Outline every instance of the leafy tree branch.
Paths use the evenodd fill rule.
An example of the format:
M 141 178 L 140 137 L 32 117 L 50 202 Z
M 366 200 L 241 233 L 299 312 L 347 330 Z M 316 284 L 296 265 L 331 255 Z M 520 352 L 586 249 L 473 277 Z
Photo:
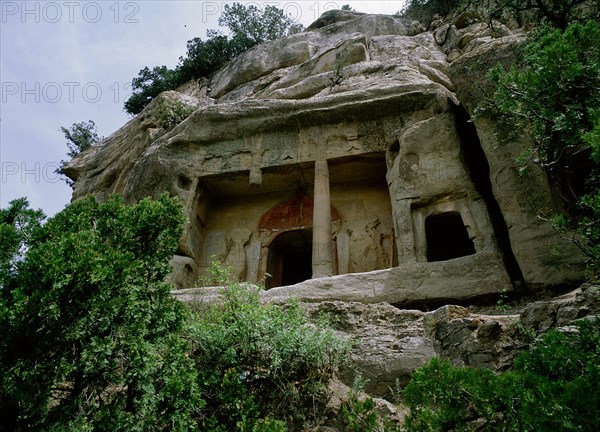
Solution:
M 246 5 L 236 3 L 232 5 L 226 4 L 219 20 L 219 26 L 228 29 L 227 34 L 213 29 L 207 31 L 207 40 L 202 40 L 199 36 L 188 41 L 186 56 L 179 58 L 179 62 L 175 69 L 170 69 L 166 66 L 157 66 L 151 69 L 146 67 L 140 71 L 138 76 L 132 80 L 133 95 L 124 103 L 125 112 L 135 115 L 142 111 L 148 103 L 162 92 L 168 90 L 173 90 L 190 80 L 208 76 L 227 62 L 256 45 L 302 31 L 302 26 L 296 23 L 279 8 L 269 5 L 262 9 L 252 4 Z
M 105 138 L 98 135 L 96 126 L 94 121 L 90 120 L 86 122 L 84 121 L 77 123 L 73 123 L 70 128 L 62 127 L 60 129 L 67 141 L 66 143 L 68 150 L 67 154 L 71 159 L 100 141 Z M 59 167 L 54 172 L 58 174 L 65 175 L 64 170 L 69 161 L 61 160 Z M 74 184 L 69 178 L 65 177 L 65 181 L 70 187 Z

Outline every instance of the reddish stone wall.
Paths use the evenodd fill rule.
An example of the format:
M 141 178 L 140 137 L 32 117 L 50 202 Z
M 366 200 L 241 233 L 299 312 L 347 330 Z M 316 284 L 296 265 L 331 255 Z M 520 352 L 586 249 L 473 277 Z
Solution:
M 308 227 L 312 227 L 313 221 L 313 211 L 314 203 L 311 197 L 298 192 L 291 198 L 287 201 L 279 204 L 275 206 L 265 213 L 261 218 L 258 226 L 259 230 L 277 231 L 282 230 L 288 230 Z M 332 207 L 332 221 L 340 221 L 340 216 L 336 209 Z

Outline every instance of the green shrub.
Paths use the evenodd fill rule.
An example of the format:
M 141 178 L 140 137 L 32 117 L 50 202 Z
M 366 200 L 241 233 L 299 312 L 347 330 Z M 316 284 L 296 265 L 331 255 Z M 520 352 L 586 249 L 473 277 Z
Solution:
M 168 90 L 173 90 L 185 83 L 188 79 L 184 77 L 179 68 L 171 69 L 164 65 L 162 66 L 156 66 L 152 69 L 145 67 L 139 71 L 138 76 L 132 79 L 132 95 L 124 102 L 124 110 L 130 114 L 137 114 L 143 110 L 151 101 L 161 93 Z
M 589 267 L 593 275 L 600 275 L 600 224 L 597 222 L 600 221 L 600 189 L 594 194 L 589 194 L 582 197 L 580 201 L 580 205 L 584 216 L 580 221 L 577 228 L 577 233 L 582 235 L 587 243 L 581 243 L 573 236 L 580 248 L 587 256 L 589 260 Z
M 83 121 L 79 123 L 73 123 L 69 129 L 62 127 L 60 129 L 67 141 L 68 152 L 69 160 L 61 160 L 58 168 L 53 172 L 65 176 L 65 168 L 69 161 L 73 158 L 97 143 L 104 139 L 104 138 L 98 135 L 95 123 L 91 119 L 87 122 Z M 73 181 L 65 177 L 66 185 L 73 186 Z
M 369 396 L 361 393 L 368 380 L 364 380 L 361 373 L 357 371 L 354 380 L 353 385 L 341 407 L 340 416 L 343 423 L 343 431 L 354 432 L 399 432 L 401 429 L 397 423 L 386 418 L 381 418 L 378 412 L 375 400 Z
M 552 330 L 534 344 L 531 349 L 517 357 L 513 370 L 498 375 L 489 370 L 454 366 L 447 360 L 433 359 L 426 365 L 415 372 L 403 395 L 411 411 L 405 422 L 408 431 L 482 430 L 487 431 L 505 430 L 510 431 L 597 431 L 600 426 L 600 318 L 593 321 L 578 322 L 575 331 L 568 333 Z
M 207 31 L 207 39 L 203 41 L 199 36 L 187 41 L 187 51 L 185 56 L 179 58 L 179 63 L 174 69 L 170 69 L 165 66 L 158 66 L 151 69 L 146 67 L 139 72 L 138 76 L 132 80 L 132 87 L 133 93 L 124 105 L 125 111 L 134 115 L 140 112 L 157 96 L 162 92 L 168 90 L 173 90 L 190 80 L 207 76 L 216 71 L 228 61 L 251 48 L 259 44 L 301 31 L 302 25 L 294 23 L 290 17 L 285 14 L 283 10 L 271 5 L 260 8 L 253 4 L 245 5 L 236 2 L 231 5 L 225 3 L 223 13 L 219 19 L 219 26 L 228 28 L 230 36 L 213 29 Z
M 600 179 L 598 175 L 600 159 L 600 116 L 598 108 L 600 100 L 600 24 L 595 19 L 582 22 L 573 22 L 564 27 L 541 26 L 529 34 L 529 38 L 516 65 L 507 70 L 500 66 L 493 69 L 489 75 L 497 87 L 489 106 L 480 108 L 479 112 L 491 114 L 501 125 L 503 130 L 512 131 L 506 138 L 511 139 L 518 135 L 527 137 L 528 141 L 518 162 L 522 169 L 530 162 L 538 164 L 544 171 L 550 183 L 560 217 L 556 218 L 555 227 L 564 238 L 572 240 L 589 259 L 591 273 L 597 274 L 600 270 L 600 232 L 598 225 L 600 214 Z
M 376 432 L 379 428 L 379 418 L 376 409 L 375 401 L 370 397 L 360 397 L 360 393 L 363 389 L 366 383 L 360 373 L 356 372 L 353 385 L 348 395 L 348 399 L 343 404 L 341 408 L 341 416 L 345 424 L 346 429 L 351 432 Z
M 169 99 L 161 99 L 152 113 L 158 120 L 160 127 L 167 131 L 171 130 L 180 123 L 192 114 L 195 108 L 177 100 Z
M 38 222 L 41 215 L 26 210 L 26 203 L 22 201 L 12 204 L 8 212 L 0 212 L 1 244 L 11 247 L 1 255 L 0 324 L 3 330 L 0 347 L 0 428 L 13 431 L 47 430 L 96 431 L 149 431 L 184 430 L 195 424 L 194 413 L 202 404 L 193 365 L 187 356 L 188 344 L 180 335 L 187 316 L 186 308 L 171 296 L 170 287 L 164 280 L 170 270 L 169 263 L 182 232 L 183 217 L 180 203 L 165 196 L 155 201 L 145 200 L 129 207 L 118 197 L 114 196 L 101 203 L 91 197 L 75 202 L 42 225 Z
M 348 342 L 337 337 L 325 323 L 311 324 L 298 304 L 292 303 L 284 307 L 260 304 L 259 288 L 223 280 L 223 272 L 219 271 L 215 278 L 228 286 L 223 290 L 224 303 L 203 308 L 202 315 L 197 316 L 189 334 L 193 347 L 193 354 L 200 377 L 200 383 L 206 404 L 200 424 L 202 430 L 274 430 L 279 424 L 272 419 L 293 423 L 308 420 L 311 408 L 332 375 L 345 359 L 350 347 Z
M 173 298 L 165 278 L 171 269 L 169 264 L 182 232 L 183 214 L 179 202 L 164 195 L 155 201 L 144 200 L 130 207 L 115 195 L 101 203 L 92 197 L 77 201 L 42 225 L 43 214 L 28 209 L 26 200 L 14 200 L 8 209 L 0 211 L 0 324 L 4 332 L 0 341 L 0 431 L 186 431 L 190 430 L 219 431 L 284 432 L 289 424 L 310 420 L 311 411 L 330 377 L 347 356 L 351 344 L 337 337 L 324 321 L 312 325 L 296 302 L 283 307 L 261 304 L 258 288 L 232 283 L 223 269 L 214 264 L 214 277 L 225 287 L 223 303 L 210 305 L 195 313 Z
M 460 5 L 462 0 L 409 0 L 404 4 L 403 9 L 399 11 L 399 14 L 408 19 L 419 21 L 428 25 L 432 20 L 434 15 L 438 14 L 443 17 L 453 10 L 457 9 Z
M 346 426 L 347 430 L 351 432 L 377 432 L 379 429 L 379 418 L 375 408 L 375 403 L 373 399 L 369 397 L 361 399 L 355 394 L 351 394 L 348 401 L 342 406 L 341 414 Z
M 501 114 L 507 116 L 518 130 L 528 130 L 531 139 L 530 156 L 537 159 L 543 168 L 550 169 L 554 165 L 573 164 L 569 157 L 586 147 L 584 136 L 592 131 L 599 121 L 596 111 L 600 99 L 600 75 L 600 24 L 591 21 L 584 24 L 572 24 L 565 31 L 545 26 L 538 29 L 532 34 L 524 49 L 521 67 L 505 70 L 499 66 L 494 69 L 489 77 L 498 85 L 494 98 L 494 106 Z

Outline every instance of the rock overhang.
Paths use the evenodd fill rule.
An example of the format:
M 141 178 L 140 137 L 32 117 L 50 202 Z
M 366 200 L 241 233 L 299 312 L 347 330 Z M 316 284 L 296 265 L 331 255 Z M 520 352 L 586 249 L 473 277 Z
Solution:
M 558 270 L 547 271 L 544 257 L 531 256 L 528 238 L 537 244 L 556 240 L 539 226 L 527 228 L 517 221 L 522 210 L 532 217 L 534 209 L 523 208 L 494 186 L 491 195 L 498 203 L 511 237 L 502 251 L 495 239 L 497 228 L 490 222 L 489 198 L 483 199 L 463 157 L 475 143 L 463 143 L 455 112 L 465 91 L 465 79 L 456 79 L 456 68 L 448 67 L 449 34 L 460 35 L 470 30 L 445 28 L 443 41 L 437 30 L 410 36 L 409 26 L 399 18 L 356 14 L 321 28 L 256 47 L 202 82 L 208 88 L 190 90 L 196 97 L 172 91 L 158 96 L 196 107 L 194 113 L 170 131 L 161 131 L 153 117 L 155 102 L 101 145 L 71 162 L 76 197 L 93 194 L 102 198 L 113 192 L 122 193 L 129 202 L 166 191 L 181 198 L 189 221 L 176 258 L 174 279 L 179 287 L 190 286 L 206 266 L 207 249 L 213 248 L 224 263 L 233 263 L 239 276 L 253 281 L 268 269 L 269 249 L 280 232 L 256 229 L 261 216 L 299 191 L 312 199 L 315 192 L 315 164 L 324 158 L 327 162 L 332 208 L 340 210 L 341 218 L 331 227 L 336 269 L 347 276 L 317 281 L 332 288 L 332 295 L 346 295 L 339 285 L 342 278 L 360 285 L 362 274 L 379 284 L 377 289 L 396 291 L 396 298 L 372 293 L 365 296 L 401 305 L 475 299 L 512 288 L 501 255 L 513 248 L 529 285 L 577 279 Z M 455 258 L 443 263 L 428 262 L 426 219 L 444 213 L 458 217 L 477 254 Z M 481 120 L 475 123 L 486 158 L 490 161 L 492 177 L 507 164 L 494 155 L 489 125 Z M 348 63 L 336 72 L 336 61 L 343 52 L 349 55 Z M 470 59 L 487 52 L 484 45 L 469 50 Z M 311 281 L 293 287 L 301 293 Z M 541 197 L 548 188 L 538 183 Z M 402 277 L 413 272 L 420 278 Z M 331 78 L 342 73 L 340 83 Z M 470 77 L 473 87 L 480 77 Z M 412 284 L 410 289 L 403 288 L 402 282 Z M 496 47 L 501 40 L 487 45 Z

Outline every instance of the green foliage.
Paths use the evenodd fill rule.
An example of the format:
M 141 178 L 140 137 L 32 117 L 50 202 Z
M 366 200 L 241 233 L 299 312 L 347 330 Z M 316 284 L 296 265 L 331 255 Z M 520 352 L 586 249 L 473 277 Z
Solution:
M 124 108 L 127 112 L 135 115 L 142 111 L 148 103 L 162 92 L 168 90 L 173 90 L 190 80 L 207 76 L 215 71 L 228 61 L 256 45 L 301 31 L 302 26 L 293 22 L 282 10 L 270 5 L 262 9 L 252 4 L 246 5 L 235 3 L 233 5 L 225 4 L 223 13 L 219 19 L 219 25 L 229 30 L 229 36 L 215 30 L 207 30 L 207 41 L 197 37 L 188 41 L 186 56 L 179 59 L 179 63 L 175 69 L 170 69 L 165 66 L 155 67 L 151 70 L 147 67 L 141 70 L 138 77 L 132 80 L 133 95 L 125 102 Z
M 193 413 L 201 406 L 195 372 L 187 354 L 188 345 L 179 335 L 186 318 L 185 308 L 170 295 L 170 286 L 163 281 L 170 270 L 169 263 L 182 232 L 183 217 L 180 204 L 165 196 L 155 201 L 146 200 L 128 207 L 117 196 L 99 204 L 93 197 L 77 201 L 40 226 L 38 213 L 30 213 L 23 201 L 2 212 L 2 242 L 11 244 L 14 258 L 17 243 L 26 240 L 26 251 L 21 261 L 12 261 L 13 271 L 3 274 L 0 317 L 3 334 L 0 344 L 0 415 L 7 430 L 83 430 L 129 431 L 184 430 L 193 424 Z M 11 221 L 28 220 L 25 228 L 13 222 L 14 231 L 25 233 L 18 242 L 10 231 Z
M 360 397 L 360 393 L 363 389 L 365 383 L 361 374 L 357 372 L 354 379 L 353 386 L 348 396 L 348 400 L 342 405 L 341 412 L 341 416 L 345 424 L 347 430 L 351 432 L 377 432 L 379 429 L 379 420 L 374 400 L 370 397 Z
M 261 304 L 258 288 L 240 286 L 217 264 L 213 264 L 213 279 L 224 288 L 224 302 L 210 305 L 196 315 L 172 297 L 165 279 L 171 269 L 169 263 L 182 233 L 183 215 L 181 204 L 165 195 L 155 201 L 145 200 L 127 207 L 117 195 L 100 204 L 93 197 L 77 201 L 42 225 L 43 214 L 29 209 L 26 200 L 12 201 L 8 209 L 0 211 L 0 322 L 4 332 L 0 344 L 0 431 L 55 430 L 84 431 L 222 431 L 283 432 L 291 425 L 309 421 L 326 382 L 346 358 L 351 344 L 337 337 L 324 320 L 311 324 L 296 302 L 283 307 Z
M 219 69 L 224 64 L 228 61 L 234 58 L 251 47 L 240 43 L 236 43 L 228 37 L 213 30 L 207 32 L 208 39 L 205 41 L 198 37 L 188 41 L 186 57 L 180 57 L 178 66 L 175 71 L 178 75 L 178 86 L 192 79 L 207 76 Z
M 125 111 L 131 114 L 136 114 L 142 111 L 145 106 L 153 99 L 164 91 L 175 89 L 186 81 L 183 79 L 179 70 L 173 70 L 164 65 L 162 66 L 157 66 L 152 69 L 146 67 L 139 72 L 138 76 L 132 80 L 132 84 L 133 94 L 125 102 L 124 107 Z
M 393 387 L 388 387 L 390 392 L 391 397 L 391 401 L 395 403 L 399 403 L 402 402 L 403 388 L 402 386 L 399 378 L 396 378 Z
M 600 101 L 600 23 L 590 21 L 584 25 L 572 24 L 565 32 L 547 27 L 542 27 L 535 31 L 525 49 L 521 68 L 514 67 L 506 72 L 501 66 L 494 69 L 491 76 L 498 86 L 494 97 L 495 107 L 503 114 L 510 117 L 514 125 L 529 131 L 532 143 L 531 154 L 538 158 L 543 166 L 549 167 L 554 164 L 568 164 L 565 158 L 585 147 L 584 135 L 592 133 L 588 139 L 593 141 L 593 131 L 598 120 L 596 109 Z
M 204 276 L 199 278 L 196 284 L 201 287 L 215 287 L 213 286 L 222 287 L 227 286 L 230 282 L 232 278 L 230 268 L 224 267 L 214 254 L 211 258 L 212 259 L 211 264 L 208 270 L 208 276 Z
M 493 19 L 501 21 L 511 15 L 518 18 L 522 26 L 524 23 L 521 19 L 524 13 L 529 15 L 527 21 L 535 23 L 543 23 L 559 29 L 565 29 L 569 24 L 589 20 L 600 20 L 600 7 L 597 2 L 590 0 L 481 0 L 463 0 L 460 7 L 467 8 L 475 8 L 490 20 Z
M 60 129 L 63 133 L 67 143 L 68 150 L 67 155 L 72 158 L 91 147 L 93 145 L 102 140 L 103 138 L 98 135 L 95 123 L 91 119 L 87 122 L 83 121 L 79 123 L 73 123 L 69 129 L 62 127 Z M 59 167 L 54 172 L 58 174 L 64 175 L 64 168 L 69 161 L 61 160 Z M 68 185 L 72 185 L 71 181 L 67 179 L 66 181 Z
M 411 381 L 405 390 L 404 397 L 411 411 L 406 420 L 407 431 L 444 431 L 448 430 L 515 431 L 594 431 L 600 429 L 600 390 L 598 386 L 600 375 L 600 320 L 578 322 L 575 331 L 568 333 L 552 330 L 534 344 L 531 349 L 517 357 L 513 370 L 498 375 L 489 370 L 452 366 L 449 361 L 435 358 L 414 373 Z
M 434 15 L 437 14 L 444 16 L 457 8 L 461 4 L 461 0 L 408 0 L 403 7 L 398 13 L 400 15 L 408 19 L 415 20 L 429 24 L 432 20 Z
M 468 426 L 470 422 L 482 416 L 488 422 L 492 421 L 500 406 L 500 402 L 495 394 L 489 390 L 495 377 L 491 370 L 453 367 L 449 361 L 434 358 L 425 366 L 413 372 L 411 383 L 405 388 L 404 397 L 411 411 L 406 421 L 408 431 L 444 431 L 452 429 L 459 430 L 469 430 Z
M 350 432 L 400 432 L 400 427 L 395 423 L 391 422 L 387 419 L 382 419 L 377 411 L 375 400 L 371 397 L 366 395 L 361 395 L 364 386 L 368 381 L 363 378 L 360 372 L 356 372 L 352 388 L 349 393 L 341 408 L 340 414 L 343 422 L 344 430 Z
M 177 100 L 169 99 L 163 99 L 159 101 L 153 113 L 158 119 L 160 127 L 167 131 L 171 130 L 180 123 L 192 114 L 195 108 Z
M 27 199 L 22 198 L 11 201 L 7 209 L 0 209 L 0 292 L 4 289 L 10 289 L 8 284 L 14 275 L 17 265 L 21 259 L 35 230 L 39 228 L 44 217 L 43 213 L 39 210 L 34 210 L 30 209 Z
M 434 15 L 438 14 L 443 17 L 457 15 L 463 12 L 477 12 L 480 16 L 490 23 L 494 20 L 504 22 L 511 18 L 517 20 L 519 24 L 523 25 L 527 22 L 539 24 L 544 23 L 556 28 L 565 29 L 569 24 L 589 20 L 600 21 L 600 4 L 592 0 L 407 0 L 399 14 L 409 19 L 416 20 L 426 23 L 430 23 Z
M 250 4 L 246 6 L 239 3 L 235 3 L 232 5 L 225 5 L 223 14 L 219 19 L 219 25 L 228 28 L 232 35 L 232 39 L 238 44 L 242 46 L 253 46 L 302 31 L 302 26 L 294 23 L 290 17 L 286 16 L 284 11 L 274 6 L 267 6 L 263 9 L 260 9 L 254 5 Z
M 596 275 L 600 274 L 600 190 L 595 193 L 586 195 L 580 200 L 580 205 L 584 214 L 578 225 L 577 231 L 586 239 L 585 243 L 580 242 L 575 236 L 573 239 L 589 259 L 589 264 L 592 274 Z M 563 228 L 561 232 L 567 232 L 568 228 Z
M 81 152 L 87 149 L 104 138 L 98 136 L 96 125 L 91 119 L 87 122 L 83 121 L 79 123 L 73 123 L 69 129 L 62 127 L 60 128 L 67 140 L 68 156 L 73 157 L 77 155 Z
M 377 432 L 379 429 L 378 415 L 375 409 L 375 403 L 373 399 L 369 397 L 361 399 L 356 395 L 350 395 L 349 399 L 342 407 L 341 414 L 346 426 L 347 430 L 351 432 Z
M 510 309 L 509 301 L 510 301 L 507 288 L 504 288 L 500 294 L 496 304 L 497 304 L 497 308 L 501 313 L 506 314 L 507 314 Z
M 346 4 L 342 6 L 340 10 L 347 11 L 351 11 L 355 10 L 348 4 Z
M 223 292 L 224 303 L 205 308 L 192 327 L 190 336 L 194 349 L 194 357 L 199 374 L 203 394 L 207 402 L 200 425 L 203 431 L 238 430 L 280 430 L 273 426 L 269 429 L 258 429 L 261 421 L 268 424 L 279 425 L 272 419 L 303 422 L 308 415 L 314 400 L 319 397 L 322 388 L 345 358 L 349 349 L 349 343 L 336 337 L 325 323 L 310 324 L 298 304 L 293 303 L 284 308 L 278 306 L 261 304 L 258 288 L 223 279 L 224 275 L 219 265 L 215 264 L 214 268 L 220 271 L 213 277 L 222 285 L 227 285 Z
M 343 70 L 348 64 L 347 56 L 347 52 L 345 50 L 340 52 L 336 53 L 336 57 L 334 65 L 334 69 L 332 75 L 329 79 L 330 79 L 332 83 L 332 87 L 339 85 L 345 80 L 345 76 Z
M 520 158 L 521 167 L 532 161 L 540 165 L 546 174 L 568 223 L 554 225 L 564 237 L 572 239 L 590 259 L 591 269 L 595 272 L 600 271 L 600 231 L 596 228 L 600 215 L 599 183 L 597 175 L 600 158 L 600 116 L 598 108 L 600 104 L 600 22 L 591 20 L 586 22 L 569 24 L 565 29 L 542 26 L 532 32 L 518 65 L 506 70 L 499 66 L 491 70 L 490 77 L 498 85 L 493 98 L 491 111 L 508 129 L 518 133 L 527 132 L 530 142 Z M 570 231 L 576 226 L 576 234 Z
M 583 139 L 586 144 L 592 149 L 592 157 L 596 162 L 600 162 L 600 109 L 590 108 L 589 115 L 592 126 L 591 130 L 584 134 Z

